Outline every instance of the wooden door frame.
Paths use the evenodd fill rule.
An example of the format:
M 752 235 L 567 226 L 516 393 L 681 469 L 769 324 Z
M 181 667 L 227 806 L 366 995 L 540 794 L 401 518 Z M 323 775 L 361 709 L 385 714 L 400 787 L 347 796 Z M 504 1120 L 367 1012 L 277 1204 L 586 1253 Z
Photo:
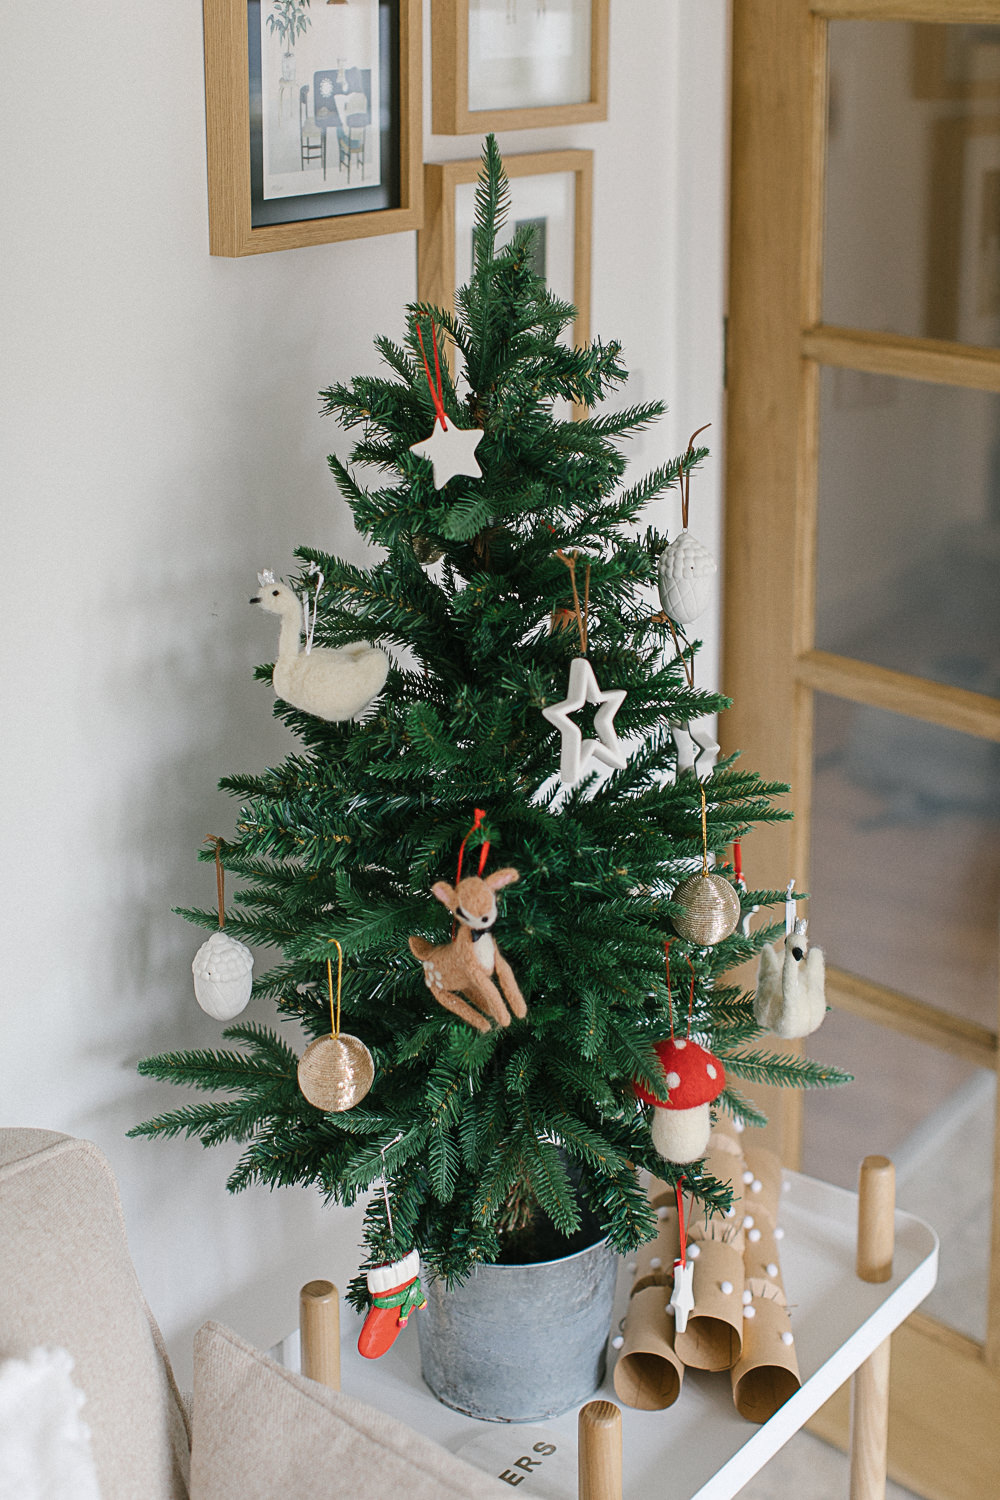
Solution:
M 735 704 L 719 723 L 725 751 L 741 749 L 763 776 L 789 782 L 795 821 L 754 832 L 753 883 L 781 890 L 791 873 L 807 889 L 813 695 L 821 691 L 1000 741 L 1000 705 L 996 700 L 818 651 L 813 636 L 819 377 L 827 365 L 1000 392 L 1000 351 L 821 325 L 820 316 L 827 21 L 833 19 L 923 21 L 942 20 L 943 0 L 737 0 L 733 7 L 732 153 L 727 395 L 723 687 Z M 971 1404 L 1000 1403 L 1000 1149 L 996 1149 L 988 1330 L 982 1345 L 918 1313 L 897 1336 L 901 1378 L 895 1383 L 890 1465 L 894 1475 L 920 1492 L 945 1499 L 985 1494 L 981 1473 L 956 1477 L 953 1433 Z M 831 969 L 827 997 L 839 1007 L 996 1069 L 999 1032 Z M 768 1099 L 785 1161 L 798 1164 L 801 1135 L 801 1095 L 773 1092 Z M 1000 1 L 947 0 L 947 21 L 1000 23 Z M 813 1429 L 846 1447 L 846 1405 L 834 1401 L 818 1415 Z M 989 1420 L 976 1440 L 986 1441 L 1000 1473 L 1000 1442 Z M 916 1428 L 931 1438 L 920 1443 L 919 1473 L 912 1464 Z M 903 1371 L 925 1370 L 922 1383 Z

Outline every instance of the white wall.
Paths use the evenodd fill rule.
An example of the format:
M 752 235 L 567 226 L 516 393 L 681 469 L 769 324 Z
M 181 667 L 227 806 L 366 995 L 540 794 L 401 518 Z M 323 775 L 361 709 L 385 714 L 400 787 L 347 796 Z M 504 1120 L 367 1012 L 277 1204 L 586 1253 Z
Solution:
M 201 937 L 169 909 L 214 900 L 212 873 L 193 858 L 204 835 L 232 831 L 235 808 L 214 787 L 221 773 L 276 763 L 294 742 L 270 717 L 270 693 L 250 673 L 274 649 L 271 627 L 245 606 L 258 567 L 291 568 L 293 546 L 311 543 L 359 558 L 363 550 L 326 469 L 326 453 L 349 445 L 317 412 L 319 388 L 374 367 L 373 335 L 402 336 L 404 304 L 415 295 L 415 236 L 406 234 L 229 261 L 207 255 L 201 5 L 137 6 L 128 0 L 48 0 L 35 28 L 15 25 L 11 0 L 0 121 L 6 186 L 2 276 L 6 625 L 0 770 L 6 832 L 1 863 L 5 990 L 0 1018 L 0 1122 L 48 1127 L 96 1139 L 115 1165 L 139 1277 L 185 1372 L 191 1330 L 207 1315 L 227 1317 L 265 1346 L 294 1322 L 299 1281 L 323 1274 L 343 1283 L 356 1269 L 359 1214 L 326 1210 L 305 1191 L 226 1195 L 222 1182 L 237 1152 L 125 1139 L 130 1124 L 193 1097 L 137 1078 L 136 1059 L 157 1049 L 214 1044 L 219 1030 L 193 1003 L 189 960 Z M 666 395 L 672 416 L 633 446 L 643 467 L 677 451 L 702 420 L 720 426 L 725 19 L 724 0 L 619 0 L 612 8 L 611 113 L 608 124 L 505 135 L 507 152 L 583 145 L 596 149 L 593 330 L 622 338 L 634 378 L 627 399 Z M 693 522 L 708 543 L 718 536 L 718 462 L 698 484 Z M 430 137 L 428 159 L 477 155 L 478 139 Z

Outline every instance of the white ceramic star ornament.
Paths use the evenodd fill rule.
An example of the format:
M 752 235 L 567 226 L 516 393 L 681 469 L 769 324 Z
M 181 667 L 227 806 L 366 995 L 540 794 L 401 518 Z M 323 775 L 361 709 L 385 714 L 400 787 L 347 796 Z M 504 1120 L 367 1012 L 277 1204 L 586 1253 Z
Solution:
M 674 1281 L 669 1305 L 674 1311 L 676 1333 L 683 1333 L 686 1329 L 688 1318 L 695 1305 L 693 1289 L 694 1261 L 689 1257 L 685 1264 L 679 1259 L 674 1261 Z
M 419 457 L 429 459 L 433 469 L 433 481 L 435 489 L 440 490 L 455 476 L 464 475 L 475 478 L 482 478 L 482 471 L 474 453 L 485 433 L 480 429 L 461 429 L 450 423 L 445 427 L 443 417 L 438 414 L 430 437 L 410 446 L 410 451 Z
M 593 769 L 595 760 L 619 770 L 627 764 L 627 755 L 614 727 L 614 718 L 626 696 L 626 690 L 601 690 L 590 662 L 585 657 L 575 657 L 570 664 L 568 695 L 562 702 L 542 709 L 543 716 L 562 733 L 559 778 L 572 785 Z M 597 738 L 584 740 L 581 730 L 571 717 L 586 704 L 598 705 L 593 721 Z
M 481 479 L 482 471 L 474 453 L 484 435 L 483 429 L 462 429 L 449 422 L 444 409 L 443 390 L 435 328 L 432 321 L 431 327 L 435 372 L 432 378 L 419 323 L 415 323 L 415 329 L 420 347 L 429 389 L 435 412 L 435 420 L 430 436 L 410 446 L 409 450 L 418 457 L 429 459 L 432 465 L 434 488 L 440 490 L 458 474 Z
M 542 709 L 543 716 L 561 731 L 560 779 L 571 785 L 593 769 L 595 760 L 617 769 L 625 768 L 628 756 L 614 728 L 614 717 L 627 695 L 626 690 L 601 690 L 591 665 L 586 657 L 590 567 L 587 563 L 584 604 L 581 610 L 575 575 L 577 552 L 567 556 L 560 550 L 557 555 L 570 571 L 576 621 L 580 632 L 581 655 L 570 662 L 568 696 L 561 702 Z M 594 722 L 597 738 L 584 740 L 580 729 L 572 720 L 572 714 L 579 711 L 587 703 L 597 706 Z
M 687 771 L 693 770 L 699 779 L 712 775 L 720 748 L 708 727 L 694 728 L 692 720 L 686 724 L 672 726 L 671 731 L 677 754 L 676 773 L 678 777 Z

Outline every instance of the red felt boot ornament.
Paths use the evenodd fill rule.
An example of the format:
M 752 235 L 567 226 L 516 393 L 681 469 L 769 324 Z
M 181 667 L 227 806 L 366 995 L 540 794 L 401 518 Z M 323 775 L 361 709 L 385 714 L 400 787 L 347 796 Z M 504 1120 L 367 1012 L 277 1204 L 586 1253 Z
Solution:
M 427 1305 L 419 1278 L 420 1265 L 418 1252 L 414 1250 L 400 1260 L 374 1267 L 367 1272 L 367 1283 L 372 1302 L 361 1330 L 358 1343 L 359 1354 L 370 1359 L 378 1358 L 392 1346 L 400 1330 L 405 1326 L 413 1308 L 421 1309 Z

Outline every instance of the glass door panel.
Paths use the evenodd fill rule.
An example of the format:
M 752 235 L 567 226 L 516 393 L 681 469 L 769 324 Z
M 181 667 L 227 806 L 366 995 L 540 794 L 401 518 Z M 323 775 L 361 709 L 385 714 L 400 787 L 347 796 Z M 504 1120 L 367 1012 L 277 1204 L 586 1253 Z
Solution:
M 814 762 L 810 873 L 810 930 L 831 965 L 994 1030 L 997 1018 L 1000 876 L 1000 745 L 899 715 L 819 693 L 815 695 Z
M 849 1188 L 856 1187 L 857 1162 L 869 1153 L 887 1153 L 897 1165 L 897 1205 L 932 1222 L 941 1239 L 939 1282 L 922 1310 L 980 1341 L 986 1332 L 996 1075 L 937 1049 L 844 1012 L 832 1012 L 806 1045 L 811 1057 L 849 1068 L 857 1081 L 845 1089 L 810 1094 L 804 1122 L 803 1171 Z
M 927 24 L 855 20 L 829 23 L 829 96 L 823 303 L 823 322 L 989 346 L 1000 344 L 1000 26 Z
M 1000 695 L 1000 394 L 827 367 L 821 373 L 815 641 L 818 648 L 986 695 Z

